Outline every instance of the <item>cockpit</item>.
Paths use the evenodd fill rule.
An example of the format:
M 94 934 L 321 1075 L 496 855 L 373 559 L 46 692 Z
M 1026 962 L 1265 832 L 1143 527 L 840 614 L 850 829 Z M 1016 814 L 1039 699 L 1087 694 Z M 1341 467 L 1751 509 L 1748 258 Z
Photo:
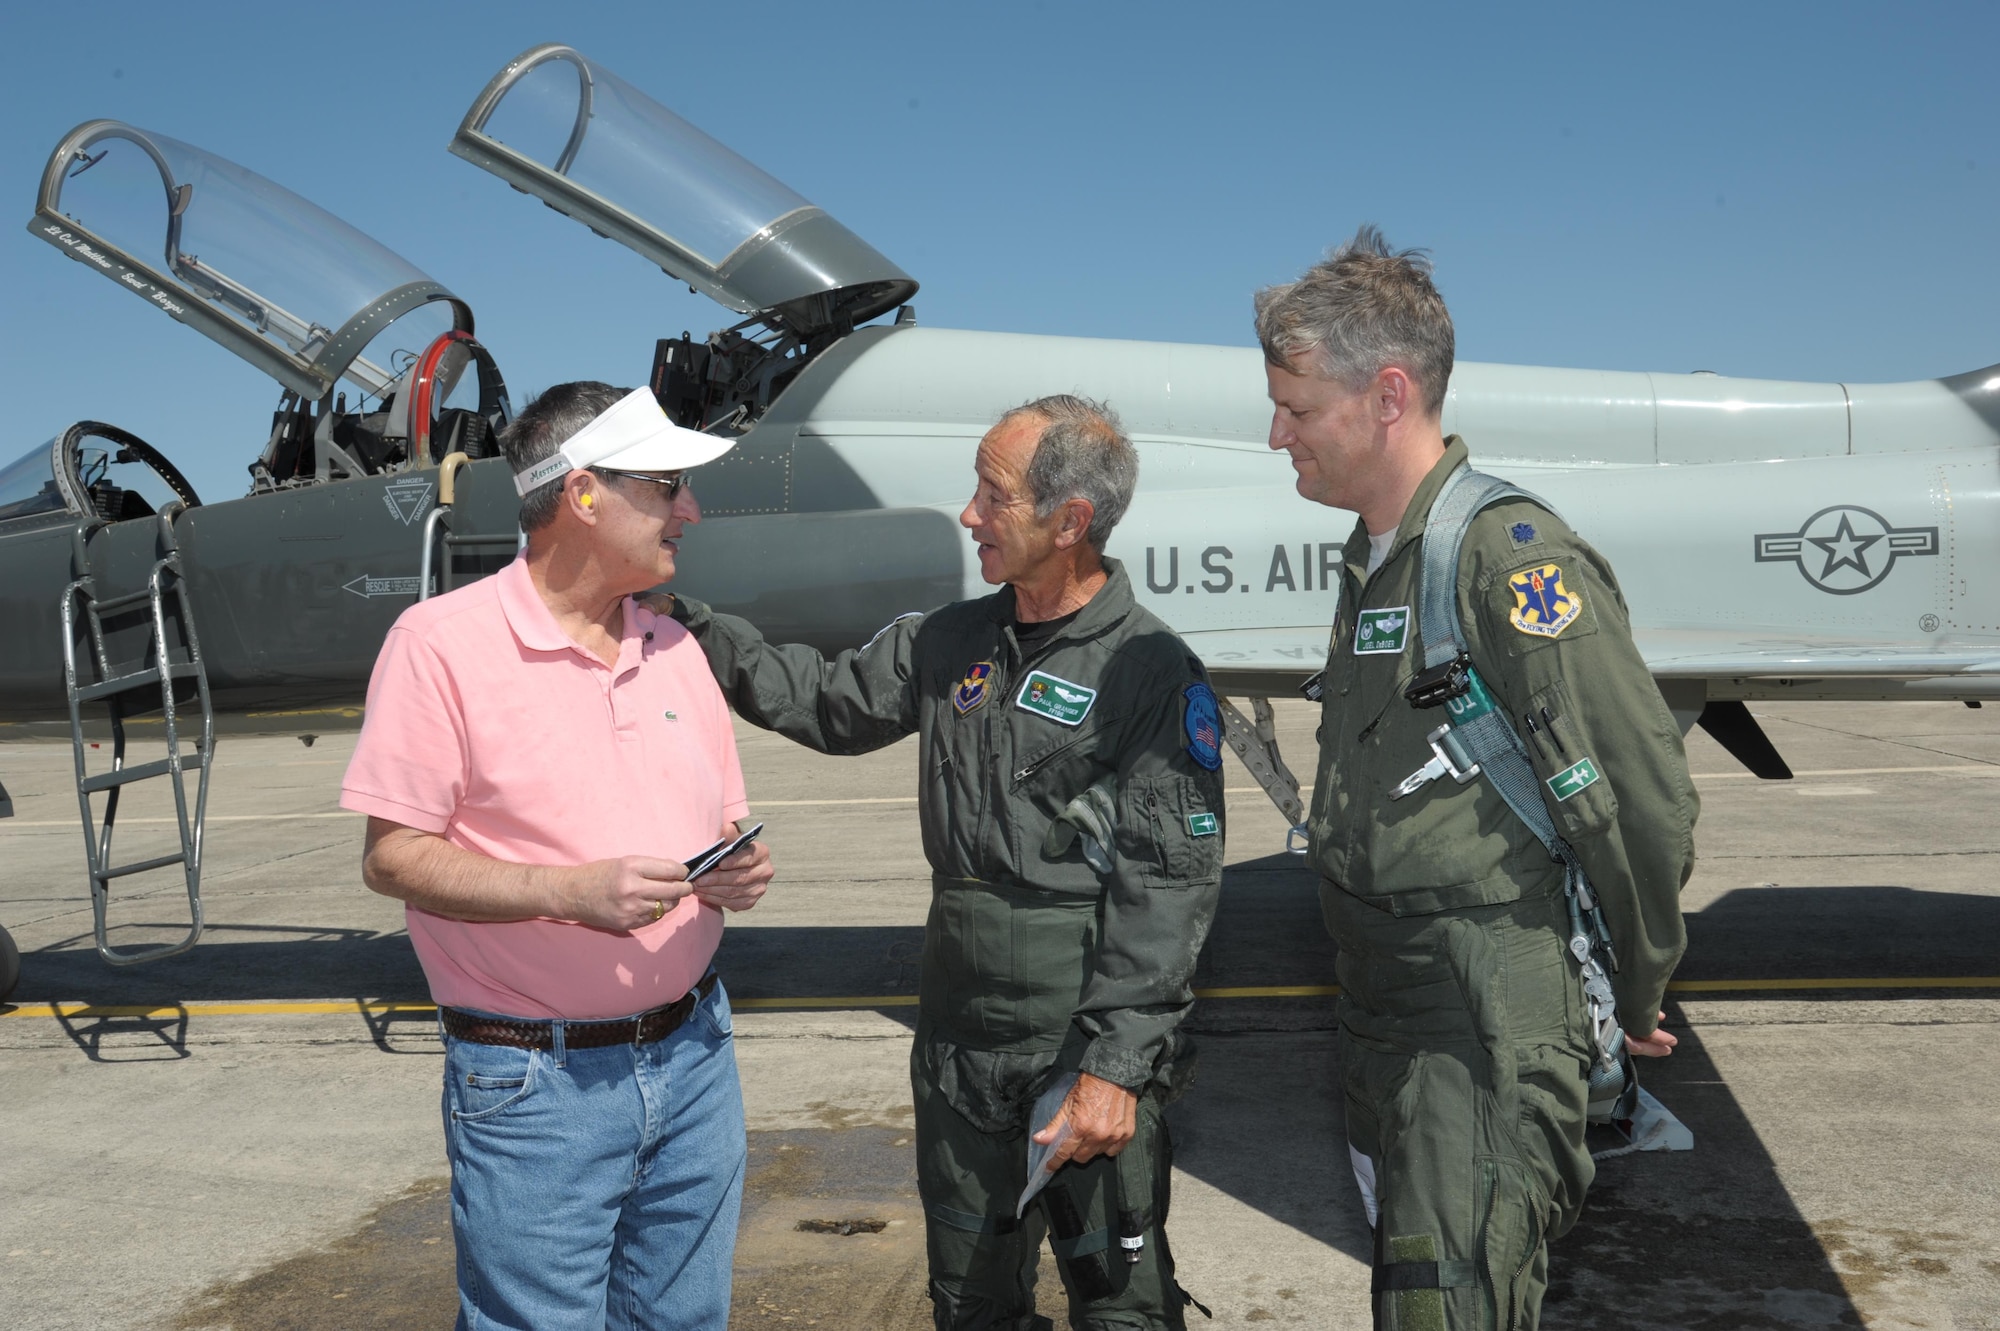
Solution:
M 685 335 L 659 343 L 652 386 L 671 416 L 691 429 L 732 430 L 746 428 L 811 358 L 862 323 L 902 306 L 918 290 L 916 281 L 837 220 L 747 160 L 572 47 L 549 43 L 526 51 L 498 72 L 469 108 L 450 150 L 639 254 L 671 275 L 747 318 L 698 342 Z
M 195 329 L 277 380 L 282 392 L 270 437 L 251 467 L 253 494 L 431 465 L 451 450 L 484 457 L 511 413 L 503 382 L 489 352 L 474 339 L 471 307 L 406 260 L 311 202 L 248 169 L 173 138 L 111 120 L 80 125 L 58 144 L 44 171 L 31 232 L 178 322 Z M 16 471 L 37 469 L 40 449 L 0 473 L 0 517 L 11 504 L 44 502 L 12 491 L 27 482 Z M 120 443 L 105 453 L 111 459 L 132 449 Z
M 0 471 L 0 523 L 33 518 L 58 519 L 65 523 L 81 518 L 113 523 L 154 516 L 172 502 L 195 508 L 201 503 L 192 486 L 173 464 L 144 441 L 114 426 L 85 420 L 22 455 Z

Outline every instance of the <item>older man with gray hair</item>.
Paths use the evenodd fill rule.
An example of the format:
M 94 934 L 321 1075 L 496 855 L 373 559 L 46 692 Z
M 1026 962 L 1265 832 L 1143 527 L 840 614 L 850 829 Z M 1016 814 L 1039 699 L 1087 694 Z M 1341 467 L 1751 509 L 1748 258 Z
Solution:
M 1164 1233 L 1171 1149 L 1160 1108 L 1184 1088 L 1194 1060 L 1181 1026 L 1192 1005 L 1191 976 L 1217 902 L 1223 845 L 1218 710 L 1199 661 L 1162 621 L 1137 605 L 1124 568 L 1102 552 L 1137 483 L 1137 454 L 1106 405 L 1057 394 L 1008 411 L 977 446 L 975 493 L 961 515 L 993 595 L 896 620 L 864 646 L 827 661 L 807 646 L 770 646 L 750 624 L 683 599 L 673 612 L 705 648 L 712 671 L 741 717 L 824 753 L 859 754 L 919 734 L 919 813 L 933 878 L 912 1069 L 920 1190 L 925 1204 L 935 1324 L 941 1329 L 1049 1327 L 1033 1310 L 1038 1249 L 1048 1232 L 1078 1328 L 1183 1328 L 1185 1303 Z M 1051 1151 L 1038 1193 L 1028 1201 L 1030 1141 Z

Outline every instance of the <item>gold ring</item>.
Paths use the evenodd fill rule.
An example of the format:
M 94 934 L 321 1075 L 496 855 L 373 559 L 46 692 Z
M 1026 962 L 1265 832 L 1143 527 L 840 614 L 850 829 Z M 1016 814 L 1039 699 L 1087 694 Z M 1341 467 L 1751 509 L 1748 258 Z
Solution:
M 665 913 L 665 908 L 664 901 L 656 899 L 653 903 L 653 912 L 652 919 L 656 922 L 662 919 Z

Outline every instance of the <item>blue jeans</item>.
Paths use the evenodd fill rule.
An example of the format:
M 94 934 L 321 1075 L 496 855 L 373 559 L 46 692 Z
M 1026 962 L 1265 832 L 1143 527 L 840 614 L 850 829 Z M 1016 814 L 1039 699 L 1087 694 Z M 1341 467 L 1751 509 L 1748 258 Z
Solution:
M 459 1330 L 582 1331 L 725 1327 L 729 1313 L 732 1263 L 746 1157 L 745 1126 L 726 994 L 719 983 L 671 1036 L 657 1042 L 583 1050 L 533 1051 L 446 1038 L 444 1116 L 452 1179 L 452 1210 L 460 1301 Z

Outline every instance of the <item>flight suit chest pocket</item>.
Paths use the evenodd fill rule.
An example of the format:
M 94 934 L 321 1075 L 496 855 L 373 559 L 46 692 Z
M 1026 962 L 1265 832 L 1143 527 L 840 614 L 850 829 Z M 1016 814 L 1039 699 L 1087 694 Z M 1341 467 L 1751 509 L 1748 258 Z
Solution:
M 1548 805 L 1564 838 L 1572 840 L 1599 832 L 1614 823 L 1619 807 L 1610 776 L 1586 746 L 1586 741 L 1576 723 L 1574 706 L 1566 682 L 1559 680 L 1532 694 L 1521 734 Z
M 1157 887 L 1180 887 L 1219 881 L 1222 859 L 1222 810 L 1211 808 L 1196 782 L 1187 775 L 1171 773 L 1132 778 L 1120 793 L 1119 853 L 1137 867 L 1140 884 Z

